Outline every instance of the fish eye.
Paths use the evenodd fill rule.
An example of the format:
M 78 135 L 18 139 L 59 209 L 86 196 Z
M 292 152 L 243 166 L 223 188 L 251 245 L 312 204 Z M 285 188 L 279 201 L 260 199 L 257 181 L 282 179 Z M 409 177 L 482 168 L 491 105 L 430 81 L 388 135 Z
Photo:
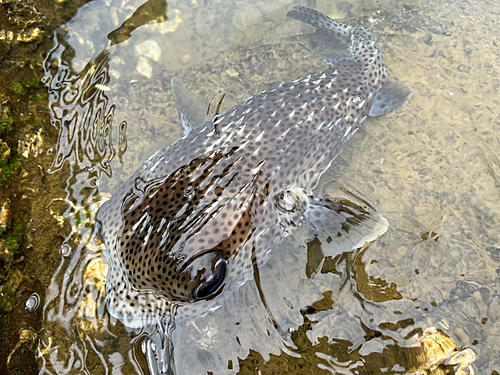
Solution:
M 213 271 L 210 277 L 201 283 L 193 292 L 193 296 L 196 300 L 205 299 L 216 295 L 222 291 L 223 282 L 225 278 L 227 270 L 227 264 L 225 260 L 221 258 L 219 258 L 213 267 Z

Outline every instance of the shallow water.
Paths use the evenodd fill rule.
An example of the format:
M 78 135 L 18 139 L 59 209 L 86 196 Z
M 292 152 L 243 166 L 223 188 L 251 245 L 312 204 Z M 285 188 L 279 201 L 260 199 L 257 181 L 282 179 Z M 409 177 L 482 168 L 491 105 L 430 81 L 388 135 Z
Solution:
M 367 120 L 326 174 L 314 194 L 346 197 L 350 191 L 372 204 L 391 223 L 387 234 L 370 246 L 334 259 L 319 257 L 317 243 L 306 246 L 304 230 L 287 240 L 259 272 L 258 282 L 247 282 L 216 311 L 194 321 L 178 323 L 172 335 L 178 374 L 213 373 L 340 373 L 344 374 L 403 373 L 420 367 L 428 373 L 452 373 L 453 365 L 430 370 L 436 363 L 424 364 L 415 347 L 415 337 L 434 327 L 462 349 L 470 348 L 478 358 L 470 365 L 477 374 L 494 374 L 500 372 L 500 347 L 499 248 L 500 178 L 499 34 L 500 12 L 494 2 L 476 1 L 425 2 L 406 5 L 402 2 L 341 2 L 336 5 L 318 1 L 307 5 L 350 24 L 361 22 L 375 34 L 389 69 L 389 77 L 407 83 L 415 94 L 407 106 L 385 117 Z M 300 41 L 319 49 L 328 42 L 320 32 L 285 17 L 291 1 L 263 2 L 172 2 L 110 1 L 89 2 L 57 35 L 54 48 L 46 60 L 45 82 L 52 90 L 49 100 L 52 122 L 60 135 L 58 144 L 44 146 L 53 159 L 49 173 L 64 181 L 66 195 L 56 196 L 50 208 L 63 225 L 65 241 L 61 247 L 48 250 L 61 253 L 60 264 L 47 289 L 44 306 L 44 328 L 39 342 L 41 373 L 57 374 L 146 373 L 146 364 L 139 345 L 146 332 L 127 329 L 107 315 L 103 302 L 103 283 L 106 267 L 100 259 L 103 248 L 91 230 L 97 208 L 148 156 L 183 135 L 168 82 L 173 75 L 181 78 L 187 87 L 208 102 L 217 103 L 224 93 L 223 111 L 276 83 L 326 69 L 323 64 L 294 42 Z

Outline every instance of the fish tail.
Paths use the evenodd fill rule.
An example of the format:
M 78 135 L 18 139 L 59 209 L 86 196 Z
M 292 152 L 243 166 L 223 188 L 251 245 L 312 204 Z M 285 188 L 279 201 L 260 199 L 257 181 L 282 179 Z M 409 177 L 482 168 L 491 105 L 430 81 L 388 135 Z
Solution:
M 352 26 L 344 24 L 338 21 L 334 20 L 327 16 L 313 9 L 308 8 L 301 6 L 294 6 L 287 14 L 287 16 L 296 20 L 309 24 L 318 29 L 327 30 L 339 35 L 337 36 L 348 38 L 351 34 Z
M 351 55 L 355 61 L 371 70 L 380 70 L 380 74 L 386 72 L 385 63 L 378 45 L 368 30 L 361 26 L 356 26 L 352 31 L 351 38 L 351 42 L 349 49 Z
M 316 28 L 332 32 L 340 37 L 350 38 L 350 43 L 347 54 L 341 51 L 342 56 L 342 60 L 349 56 L 361 66 L 365 66 L 365 70 L 373 71 L 376 76 L 381 80 L 385 79 L 386 73 L 386 69 L 384 61 L 378 45 L 369 31 L 362 26 L 351 26 L 335 20 L 315 10 L 301 6 L 294 6 L 287 14 L 287 16 L 294 19 L 311 25 Z M 319 55 L 319 58 L 331 65 L 339 61 L 339 58 L 331 58 Z

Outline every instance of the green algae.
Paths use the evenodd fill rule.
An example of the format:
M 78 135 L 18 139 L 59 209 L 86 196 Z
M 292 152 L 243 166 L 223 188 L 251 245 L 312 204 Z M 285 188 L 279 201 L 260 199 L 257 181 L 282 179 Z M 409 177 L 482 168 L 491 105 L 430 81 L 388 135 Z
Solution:
M 48 103 L 48 95 L 44 93 L 37 93 L 39 94 L 35 94 L 31 96 L 30 95 L 30 100 L 34 102 Z
M 35 77 L 31 77 L 26 79 L 21 82 L 10 82 L 10 87 L 13 92 L 19 97 L 22 97 L 29 93 L 34 89 L 38 89 L 40 86 L 40 81 L 39 79 Z
M 14 155 L 15 156 L 0 159 L 0 189 L 4 188 L 11 178 L 11 177 L 15 175 L 20 171 L 22 167 L 22 163 L 18 156 Z
M 10 312 L 13 309 L 16 302 L 15 293 L 11 290 L 6 290 L 6 291 L 1 294 L 3 295 L 0 295 L 0 311 L 6 312 Z
M 45 2 L 38 0 L 0 0 L 0 63 L 2 70 L 0 81 L 0 208 L 4 207 L 0 237 L 0 374 L 23 375 L 39 373 L 34 345 L 25 343 L 24 331 L 40 329 L 42 318 L 40 311 L 27 311 L 21 302 L 30 295 L 32 285 L 40 279 L 48 285 L 41 275 L 57 265 L 45 262 L 40 268 L 40 254 L 57 239 L 59 229 L 46 229 L 47 214 L 39 215 L 46 203 L 39 203 L 46 195 L 29 193 L 39 190 L 42 185 L 43 171 L 47 169 L 48 158 L 45 154 L 36 158 L 24 158 L 17 149 L 18 145 L 25 143 L 33 128 L 50 127 L 45 115 L 48 99 L 48 95 L 39 78 L 35 78 L 43 69 L 43 63 L 46 53 L 52 46 L 52 39 L 45 35 L 52 35 L 55 28 L 69 20 L 87 0 L 77 0 L 73 2 Z M 44 134 L 53 145 L 57 140 L 50 130 Z M 41 232 L 37 241 L 37 248 L 29 251 L 31 242 Z M 55 195 L 54 188 L 50 187 L 44 193 Z M 43 287 L 41 283 L 37 289 L 39 295 L 43 294 Z M 22 168 L 25 176 L 19 176 Z M 35 232 L 41 226 L 45 229 Z M 25 229 L 29 222 L 30 230 Z M 12 357 L 11 364 L 6 360 Z M 35 207 L 31 213 L 31 204 Z
M 6 229 L 0 228 L 1 229 L 0 233 L 0 237 L 3 242 L 3 246 L 10 252 L 14 255 L 19 254 L 19 252 L 24 236 L 26 230 L 26 226 L 24 222 L 20 220 L 16 220 L 13 224 L 8 225 Z
M 16 220 L 13 225 L 13 230 L 17 233 L 24 233 L 26 229 L 26 226 L 24 222 L 20 220 Z
M 2 134 L 6 134 L 11 132 L 13 128 L 13 126 L 14 120 L 12 116 L 9 116 L 7 119 L 0 121 L 0 133 Z
M 12 311 L 16 303 L 17 299 L 16 293 L 23 279 L 23 274 L 18 270 L 11 270 L 7 280 L 4 284 L 0 286 L 0 312 L 8 312 Z
M 40 81 L 38 78 L 34 77 L 30 78 L 28 78 L 22 81 L 25 88 L 39 88 L 40 86 Z
M 22 84 L 20 83 L 11 82 L 10 86 L 12 90 L 18 97 L 24 96 L 26 94 L 26 90 Z
M 16 235 L 12 233 L 8 235 L 7 236 L 4 241 L 4 245 L 8 250 L 14 254 L 17 254 L 20 246 L 19 241 Z
M 0 122 L 0 189 L 3 189 L 11 178 L 20 171 L 22 164 L 20 159 L 16 152 L 11 149 L 8 144 L 2 141 L 3 139 L 8 138 L 14 127 L 15 120 L 10 114 L 10 107 L 6 106 L 3 110 L 3 118 Z

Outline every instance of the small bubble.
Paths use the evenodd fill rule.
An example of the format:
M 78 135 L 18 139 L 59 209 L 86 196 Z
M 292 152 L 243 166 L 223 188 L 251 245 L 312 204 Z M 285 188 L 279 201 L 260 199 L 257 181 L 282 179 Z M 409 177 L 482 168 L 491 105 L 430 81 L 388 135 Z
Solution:
M 40 305 L 40 298 L 38 294 L 37 293 L 33 293 L 27 300 L 25 304 L 25 308 L 26 310 L 31 312 L 37 309 Z
M 59 253 L 64 256 L 68 256 L 71 250 L 70 246 L 68 244 L 64 244 L 60 246 Z
M 53 153 L 53 149 L 51 148 L 47 150 L 47 155 L 51 155 Z
M 97 178 L 95 177 L 90 180 L 90 185 L 93 187 L 99 187 L 100 184 L 100 180 Z
M 188 186 L 185 190 L 184 193 L 184 197 L 190 198 L 190 199 L 192 198 L 194 194 L 194 190 L 192 186 Z
M 381 165 L 385 163 L 385 159 L 383 157 L 382 159 L 381 157 L 380 162 Z
M 452 91 L 448 91 L 448 95 L 451 97 L 454 96 L 454 92 Z

